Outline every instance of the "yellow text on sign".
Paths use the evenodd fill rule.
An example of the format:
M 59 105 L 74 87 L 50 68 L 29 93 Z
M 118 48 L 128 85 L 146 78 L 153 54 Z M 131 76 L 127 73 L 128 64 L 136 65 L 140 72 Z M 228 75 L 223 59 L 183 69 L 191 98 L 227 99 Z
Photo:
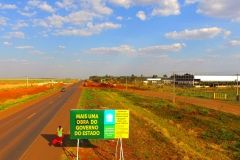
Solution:
M 116 114 L 115 117 L 115 138 L 129 138 L 129 110 L 116 110 L 115 113 Z

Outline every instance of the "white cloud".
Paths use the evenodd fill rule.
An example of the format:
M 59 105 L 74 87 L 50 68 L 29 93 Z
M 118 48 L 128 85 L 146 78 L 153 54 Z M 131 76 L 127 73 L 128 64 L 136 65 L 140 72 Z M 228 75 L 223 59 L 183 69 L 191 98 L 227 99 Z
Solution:
M 24 8 L 25 11 L 28 11 L 29 9 L 28 5 L 27 7 L 26 5 Z
M 28 5 L 34 6 L 39 8 L 40 9 L 44 11 L 50 12 L 54 12 L 54 9 L 49 5 L 48 5 L 46 1 L 42 2 L 41 2 L 37 0 L 30 0 L 29 2 L 28 0 Z
M 11 62 L 16 63 L 21 62 L 19 63 L 26 64 L 32 64 L 26 60 L 22 60 L 12 59 L 1 60 L 0 58 L 0 62 L 11 63 Z
M 2 36 L 2 38 L 8 38 L 8 39 L 13 37 L 18 38 L 24 38 L 24 33 L 22 32 L 9 32 L 7 36 Z
M 44 54 L 44 52 L 38 51 L 31 51 L 28 53 L 33 54 Z
M 33 19 L 32 22 L 33 22 L 33 26 L 36 26 L 34 27 L 39 26 L 47 28 L 50 26 L 47 24 L 48 23 L 43 20 L 39 19 Z
M 180 13 L 180 7 L 177 0 L 162 0 L 158 3 L 159 4 L 155 6 L 151 14 L 153 16 L 164 16 L 175 15 L 179 15 Z
M 92 7 L 92 10 L 100 14 L 107 15 L 113 14 L 111 13 L 114 11 L 111 11 L 113 10 L 105 6 L 105 1 L 99 0 L 86 0 L 87 3 L 91 3 Z
M 44 2 L 38 6 L 39 8 L 45 11 L 50 12 L 54 12 L 54 9 L 49 5 L 45 2 Z
M 8 42 L 3 42 L 3 44 L 9 46 L 13 44 Z
M 74 0 L 63 0 L 63 3 L 62 3 L 58 1 L 55 3 L 59 8 L 65 8 L 67 10 L 72 9 L 76 9 L 77 7 L 78 6 L 73 4 Z
M 7 18 L 3 17 L 0 16 L 0 25 L 5 26 L 7 25 Z
M 19 60 L 14 59 L 10 59 L 4 60 L 0 59 L 0 62 L 17 62 Z
M 41 35 L 44 37 L 48 37 L 48 34 L 44 33 Z
M 37 14 L 37 12 L 35 11 L 32 13 L 27 13 L 19 11 L 17 11 L 18 13 L 22 15 L 22 16 L 31 17 Z
M 185 0 L 185 4 L 193 4 L 200 1 L 202 0 Z
M 238 17 L 231 20 L 233 21 L 231 22 L 240 23 L 240 17 Z
M 22 32 L 12 32 L 10 33 L 13 37 L 20 38 L 24 38 L 24 33 Z
M 51 60 L 49 59 L 54 59 L 54 57 L 45 57 L 42 59 Z
M 210 54 L 212 55 L 207 55 L 212 58 L 217 58 L 221 56 L 218 54 Z
M 226 31 L 228 30 L 224 31 L 223 36 L 225 38 L 227 38 L 231 33 L 231 31 Z
M 212 38 L 219 34 L 222 30 L 221 28 L 214 27 L 212 28 L 205 28 L 193 30 L 187 30 L 187 29 L 183 31 L 178 33 L 179 32 L 174 31 L 174 32 L 167 33 L 166 32 L 165 37 L 175 39 L 194 39 L 199 40 Z
M 136 15 L 137 17 L 144 21 L 145 19 L 146 21 L 146 16 L 144 12 L 143 11 L 139 11 Z
M 207 48 L 207 51 L 210 52 L 212 51 L 212 48 Z
M 240 41 L 234 40 L 233 40 L 228 43 L 228 44 L 232 46 L 236 46 L 240 45 Z
M 50 16 L 47 18 L 51 25 L 52 25 L 58 28 L 62 27 L 63 23 L 65 20 L 65 18 L 59 15 L 54 15 L 56 14 L 52 15 L 50 18 Z
M 67 47 L 63 46 L 59 46 L 59 48 L 65 49 Z
M 123 17 L 119 16 L 115 18 L 118 20 L 123 20 Z
M 64 23 L 70 23 L 76 25 L 80 25 L 80 26 L 87 22 L 92 21 L 94 17 L 95 18 L 102 18 L 102 16 L 98 14 L 92 12 L 86 11 L 80 11 L 69 14 L 69 15 L 64 17 L 59 15 L 54 14 L 51 16 L 47 17 L 47 19 L 53 27 L 61 28 Z
M 79 59 L 74 61 L 77 61 L 75 62 L 82 63 L 82 60 Z
M 99 24 L 94 25 L 90 22 L 88 23 L 87 24 L 87 28 L 79 29 L 66 29 L 55 31 L 57 32 L 53 34 L 56 35 L 74 35 L 85 36 L 89 36 L 93 34 L 99 34 L 102 30 L 113 29 L 119 28 L 122 26 L 119 24 L 115 24 L 111 22 L 107 22 Z
M 12 27 L 13 30 L 17 30 L 22 27 L 26 27 L 30 26 L 26 23 L 22 22 L 19 22 Z
M 41 2 L 38 0 L 29 0 L 28 3 L 28 5 L 36 6 Z
M 171 52 L 176 52 L 182 49 L 182 47 L 184 47 L 187 45 L 185 44 L 175 43 L 171 45 L 169 45 L 155 46 L 151 46 L 144 48 L 139 48 L 139 54 L 142 55 L 152 55 L 165 54 Z
M 64 20 L 66 22 L 72 23 L 77 25 L 81 25 L 85 22 L 92 21 L 94 17 L 95 18 L 102 18 L 102 16 L 98 14 L 92 12 L 84 11 L 77 11 L 79 12 L 72 13 L 67 16 Z
M 106 48 L 108 47 L 93 48 L 87 51 L 84 51 L 89 54 L 104 55 L 113 55 L 126 54 L 130 54 L 135 52 L 135 49 L 127 45 L 122 45 L 118 47 Z
M 238 0 L 233 0 L 229 1 L 223 0 L 201 0 L 199 3 L 197 13 L 202 14 L 206 16 L 217 18 L 222 18 L 235 19 L 240 17 L 240 1 Z
M 222 49 L 233 46 L 238 47 L 236 46 L 240 46 L 240 41 L 236 40 L 232 40 L 230 41 L 223 46 L 218 47 L 221 49 Z
M 16 9 L 17 8 L 16 5 L 8 4 L 1 4 L 0 2 L 0 9 Z
M 32 46 L 18 46 L 14 48 L 21 49 L 26 49 L 35 48 Z
M 116 6 L 122 6 L 126 8 L 129 8 L 131 5 L 131 0 L 109 0 L 110 3 Z
M 178 0 L 142 0 L 109 0 L 110 3 L 116 6 L 122 6 L 128 9 L 129 7 L 134 6 L 149 6 L 154 9 L 151 11 L 151 15 L 154 16 L 164 16 L 175 15 L 179 15 L 180 13 L 180 7 L 178 3 Z

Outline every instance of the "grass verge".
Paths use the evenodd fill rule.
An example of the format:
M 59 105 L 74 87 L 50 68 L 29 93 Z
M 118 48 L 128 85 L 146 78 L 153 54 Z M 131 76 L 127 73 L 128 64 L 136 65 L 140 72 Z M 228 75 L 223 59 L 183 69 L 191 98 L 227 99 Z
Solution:
M 130 138 L 124 140 L 125 159 L 207 159 L 240 159 L 240 126 L 239 128 L 240 117 L 233 115 L 181 102 L 173 103 L 170 101 L 154 97 L 136 95 L 134 92 L 130 92 L 102 89 L 84 89 L 78 106 L 79 109 L 126 109 L 130 110 Z M 96 146 L 103 147 L 107 150 L 111 150 L 110 146 L 103 144 L 106 142 L 91 140 L 89 141 Z M 109 159 L 114 158 L 110 156 Z

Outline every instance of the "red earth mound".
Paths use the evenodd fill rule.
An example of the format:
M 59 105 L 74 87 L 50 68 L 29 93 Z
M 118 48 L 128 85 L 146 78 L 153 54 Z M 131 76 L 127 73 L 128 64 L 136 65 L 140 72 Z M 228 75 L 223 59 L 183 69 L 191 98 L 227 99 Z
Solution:
M 84 87 L 89 88 L 107 88 L 120 89 L 124 89 L 125 87 L 121 85 L 117 84 L 111 82 L 105 83 L 104 82 L 98 83 L 91 81 L 85 81 L 83 85 Z

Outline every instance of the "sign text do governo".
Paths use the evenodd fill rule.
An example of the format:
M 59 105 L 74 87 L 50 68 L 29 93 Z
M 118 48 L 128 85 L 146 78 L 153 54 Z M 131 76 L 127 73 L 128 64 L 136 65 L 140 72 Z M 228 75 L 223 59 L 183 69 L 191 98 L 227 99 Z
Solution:
M 73 139 L 99 139 L 97 138 L 103 139 L 124 138 L 129 138 L 129 110 L 71 110 L 70 113 L 70 138 Z

